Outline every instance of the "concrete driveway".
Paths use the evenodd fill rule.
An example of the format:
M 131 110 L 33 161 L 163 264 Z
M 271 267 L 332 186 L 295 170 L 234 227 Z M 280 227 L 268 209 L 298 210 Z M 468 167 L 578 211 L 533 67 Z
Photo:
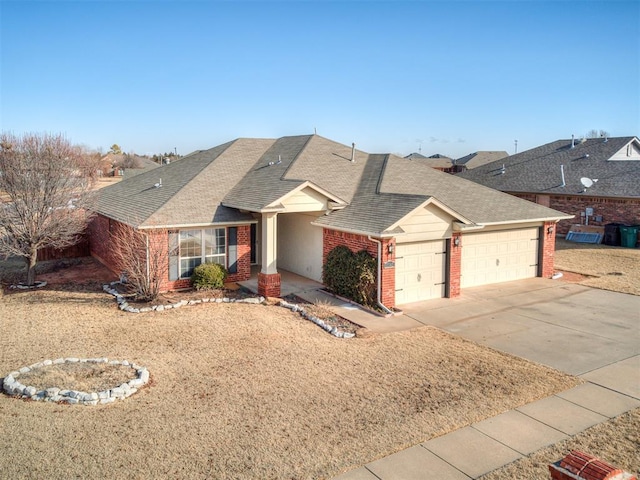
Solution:
M 435 300 L 403 306 L 404 318 L 399 326 L 413 328 L 423 325 L 432 325 L 490 347 L 552 367 L 570 374 L 578 375 L 586 382 L 573 388 L 468 426 L 371 462 L 337 477 L 333 480 L 381 480 L 474 479 L 548 445 L 570 437 L 596 424 L 640 406 L 640 297 L 595 289 L 565 282 L 537 278 L 528 280 L 467 289 L 460 298 Z M 378 323 L 372 322 L 373 328 L 379 328 Z
M 454 299 L 441 299 L 405 305 L 403 309 L 405 315 L 425 325 L 433 325 L 486 346 L 543 364 L 573 375 L 582 375 L 640 354 L 640 297 L 590 288 L 557 280 L 536 278 L 526 280 L 466 289 L 461 297 Z

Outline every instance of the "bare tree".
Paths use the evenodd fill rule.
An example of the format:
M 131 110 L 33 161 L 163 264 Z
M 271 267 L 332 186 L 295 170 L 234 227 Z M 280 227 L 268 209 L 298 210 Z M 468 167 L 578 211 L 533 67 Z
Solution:
M 598 138 L 602 137 L 602 138 L 610 136 L 608 132 L 604 130 L 599 130 L 593 129 L 589 131 L 588 131 L 586 135 L 586 138 Z
M 169 265 L 168 246 L 167 239 L 169 233 L 165 230 L 155 230 L 147 233 L 124 224 L 117 224 L 111 233 L 111 250 L 116 268 L 125 275 L 127 283 L 132 287 L 138 299 L 145 301 L 151 301 L 157 298 L 160 292 L 163 279 L 167 278 Z
M 26 134 L 19 136 L 8 133 L 0 133 L 0 254 L 23 257 L 27 266 L 27 285 L 34 285 L 38 250 L 44 247 L 62 248 L 75 244 L 85 229 L 90 216 L 89 211 L 85 209 L 91 197 L 91 183 L 83 164 L 82 149 L 73 145 L 61 134 Z

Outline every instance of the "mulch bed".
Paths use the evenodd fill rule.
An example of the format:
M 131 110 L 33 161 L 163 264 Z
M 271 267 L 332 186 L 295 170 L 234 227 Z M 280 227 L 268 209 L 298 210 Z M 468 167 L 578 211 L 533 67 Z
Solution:
M 293 294 L 290 294 L 282 298 L 290 303 L 298 304 L 311 311 L 316 316 L 321 319 L 327 324 L 338 329 L 338 330 L 349 333 L 356 333 L 357 331 L 362 329 L 362 327 L 334 313 L 324 306 L 317 306 Z

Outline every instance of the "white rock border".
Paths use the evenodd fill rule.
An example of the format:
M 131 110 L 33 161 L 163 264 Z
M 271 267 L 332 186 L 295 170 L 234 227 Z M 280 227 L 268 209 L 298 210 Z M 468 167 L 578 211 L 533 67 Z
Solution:
M 153 311 L 161 312 L 167 310 L 179 308 L 186 305 L 195 305 L 203 303 L 236 303 L 263 304 L 266 299 L 262 296 L 237 299 L 227 297 L 217 298 L 207 298 L 187 301 L 183 300 L 172 304 L 164 305 L 155 305 L 151 307 L 135 308 L 128 304 L 125 297 L 114 288 L 115 285 L 125 283 L 119 280 L 103 285 L 103 291 L 115 297 L 120 310 L 131 313 L 145 313 Z M 340 330 L 327 324 L 321 319 L 308 313 L 304 308 L 296 304 L 292 304 L 280 298 L 278 305 L 289 309 L 294 312 L 298 312 L 304 318 L 311 321 L 332 335 L 338 338 L 351 338 L 355 337 L 355 333 L 345 332 Z
M 227 297 L 219 298 L 206 298 L 188 301 L 184 300 L 171 304 L 163 305 L 156 305 L 149 307 L 136 308 L 131 306 L 126 300 L 127 299 L 113 287 L 118 284 L 124 283 L 120 281 L 115 281 L 108 284 L 103 284 L 103 291 L 110 294 L 115 297 L 120 310 L 130 313 L 144 313 L 154 311 L 162 312 L 166 310 L 179 308 L 186 305 L 195 305 L 203 303 L 237 303 L 262 304 L 265 300 L 264 296 L 254 297 L 249 297 L 241 299 L 236 299 Z
M 37 281 L 32 285 L 25 285 L 22 283 L 10 285 L 9 289 L 17 289 L 28 290 L 46 287 L 47 283 L 46 281 Z
M 321 319 L 307 312 L 303 307 L 296 304 L 290 303 L 286 301 L 281 299 L 278 304 L 279 305 L 292 311 L 300 314 L 304 318 L 311 321 L 332 335 L 338 338 L 351 338 L 355 337 L 355 333 L 346 332 L 339 330 L 336 326 L 333 327 L 327 324 Z
M 100 404 L 107 404 L 130 397 L 149 381 L 149 372 L 146 368 L 127 361 L 110 360 L 106 358 L 95 358 L 83 359 L 70 357 L 53 360 L 45 360 L 9 373 L 3 380 L 3 391 L 11 396 L 39 401 L 56 402 L 92 406 Z M 86 392 L 62 389 L 55 387 L 39 390 L 32 386 L 23 385 L 19 380 L 20 375 L 45 366 L 63 364 L 66 363 L 107 363 L 111 365 L 118 365 L 127 366 L 136 371 L 136 378 L 107 390 L 96 392 Z

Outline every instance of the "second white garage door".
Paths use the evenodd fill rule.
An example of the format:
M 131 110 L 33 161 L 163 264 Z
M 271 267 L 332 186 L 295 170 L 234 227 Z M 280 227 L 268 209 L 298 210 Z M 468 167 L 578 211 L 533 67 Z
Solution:
M 396 245 L 395 283 L 396 291 L 396 304 L 403 304 L 435 298 L 442 298 L 445 294 L 445 280 L 446 252 L 444 240 L 401 244 Z
M 535 277 L 538 269 L 538 227 L 524 229 L 467 234 L 462 236 L 461 282 L 462 288 Z

